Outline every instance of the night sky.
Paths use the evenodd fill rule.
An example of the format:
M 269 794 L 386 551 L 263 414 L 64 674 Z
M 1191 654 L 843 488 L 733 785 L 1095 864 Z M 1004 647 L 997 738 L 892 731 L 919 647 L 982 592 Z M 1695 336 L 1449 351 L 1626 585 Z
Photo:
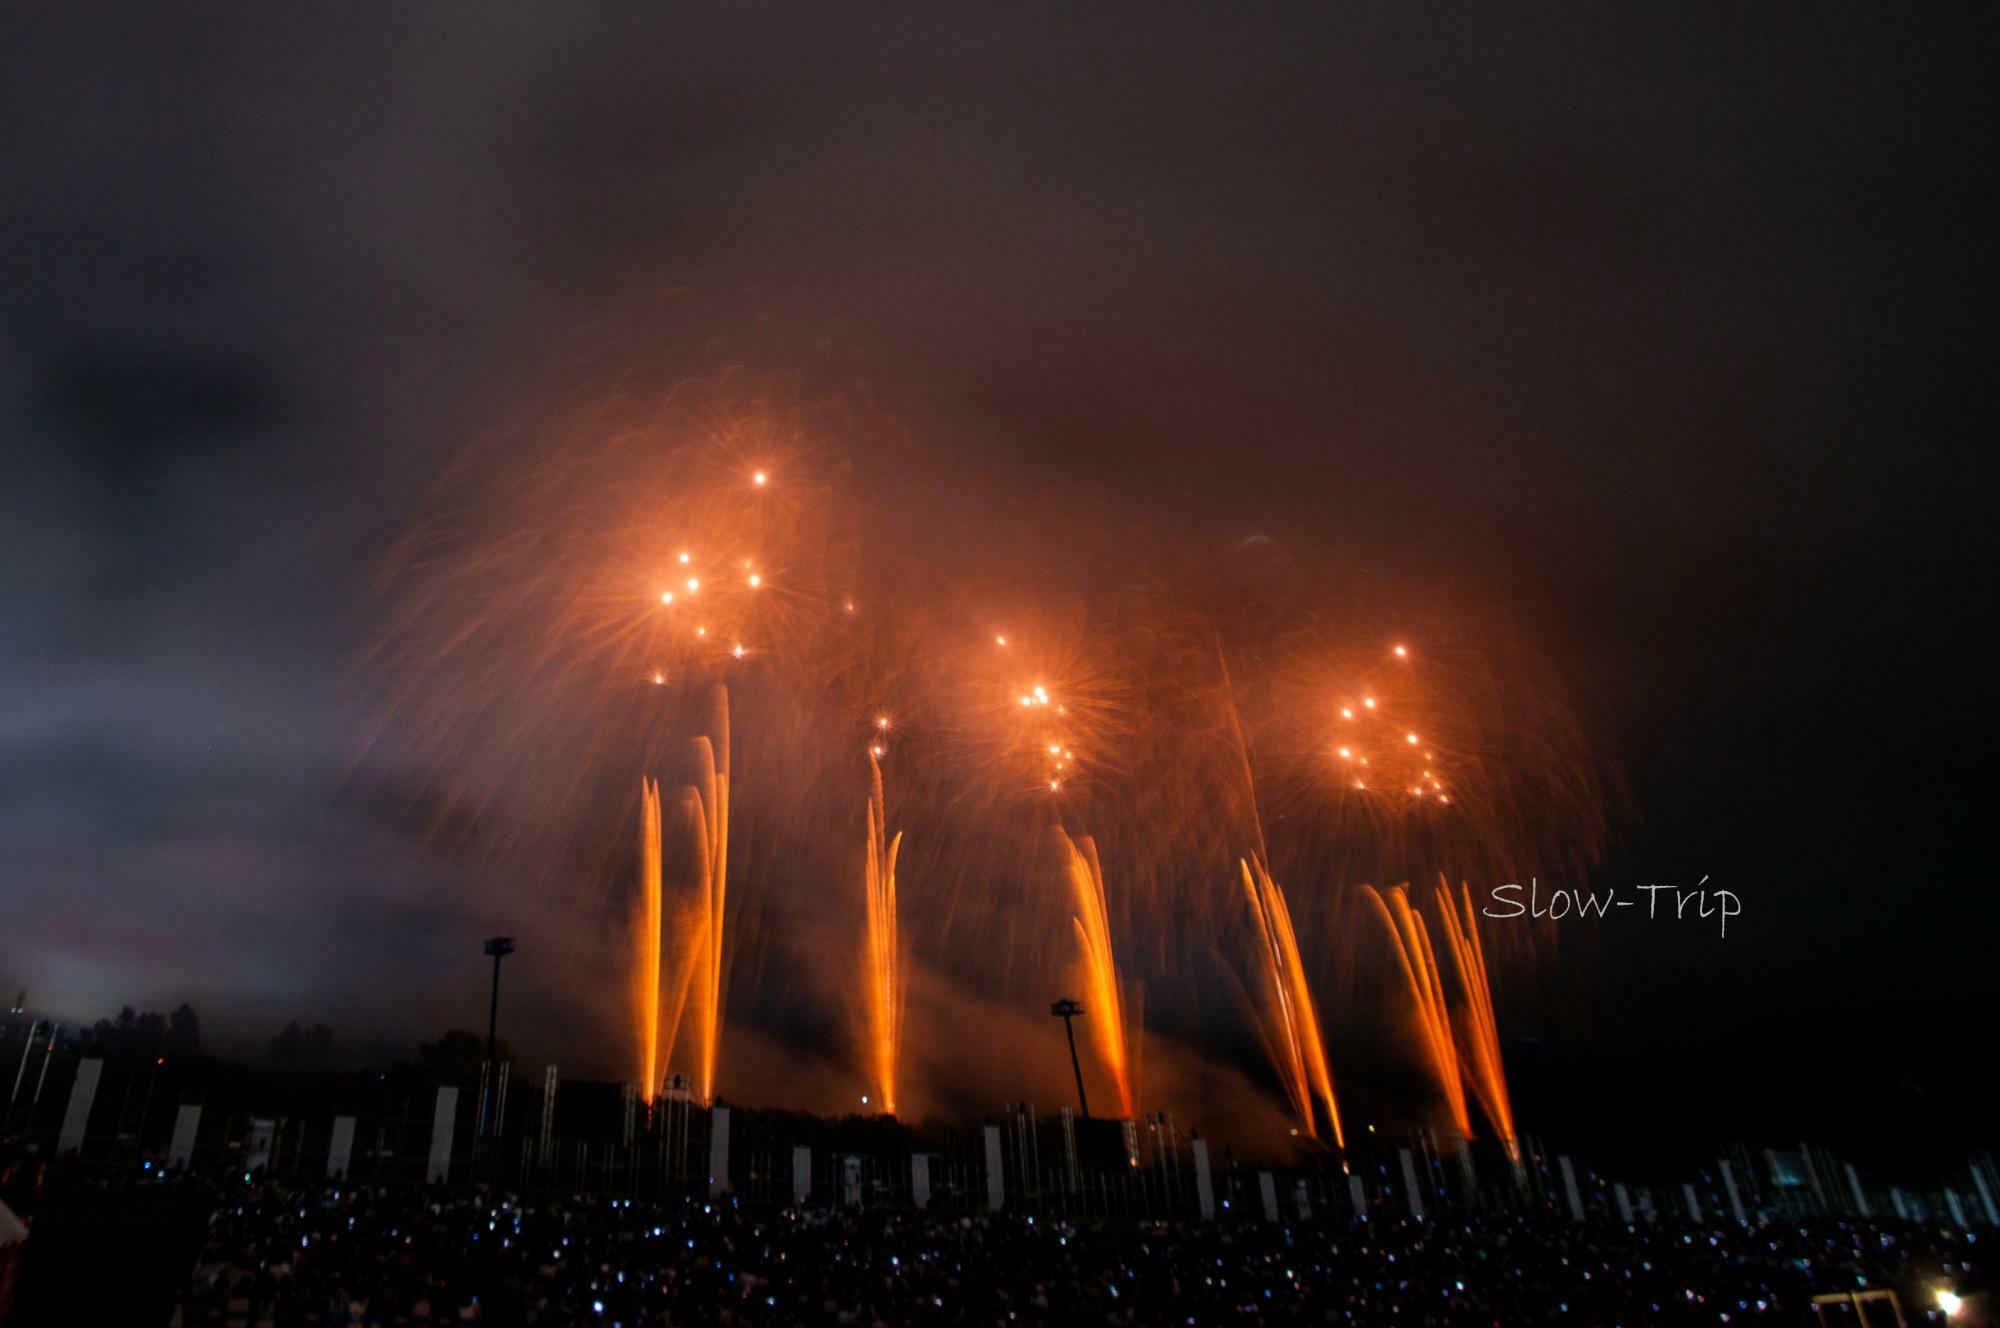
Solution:
M 1062 495 L 1079 510 L 1116 513 L 1165 557 L 1262 535 L 1324 547 L 1343 569 L 1404 571 L 1505 606 L 1550 650 L 1621 789 L 1601 885 L 1712 880 L 1744 901 L 1726 942 L 1693 927 L 1606 923 L 1507 1031 L 1523 1127 L 1819 1131 L 1839 1138 L 1973 1114 L 1954 1086 L 1984 1047 L 1995 929 L 1983 810 L 1990 652 L 1991 216 L 1976 203 L 1990 157 L 1970 28 L 1948 10 L 1633 13 L 1601 6 L 1252 12 L 1004 6 L 662 10 L 37 6 L 13 15 L 0 72 L 0 981 L 68 1020 L 192 1001 L 213 1044 L 255 1052 L 288 1019 L 325 1020 L 355 1058 L 483 1017 L 481 939 L 513 915 L 356 796 L 353 669 L 380 627 L 372 577 L 453 457 L 609 384 L 703 372 L 732 358 L 845 363 L 925 434 L 911 489 L 950 519 Z M 522 947 L 517 1039 L 537 1055 L 566 1043 L 567 988 Z

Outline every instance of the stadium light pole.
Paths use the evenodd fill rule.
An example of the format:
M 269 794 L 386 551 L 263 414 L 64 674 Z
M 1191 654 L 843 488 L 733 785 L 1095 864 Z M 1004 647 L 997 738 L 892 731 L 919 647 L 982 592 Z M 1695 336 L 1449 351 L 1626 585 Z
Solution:
M 1086 1120 L 1091 1119 L 1074 1037 L 1073 1019 L 1084 1013 L 1082 1005 L 1073 998 L 1062 998 L 1052 1003 L 1050 1010 L 1052 1016 L 1061 1018 L 1064 1022 L 1082 1116 Z
M 488 1091 L 484 1095 L 480 1125 L 480 1137 L 484 1140 L 490 1133 L 492 1108 L 497 1089 L 497 1011 L 501 961 L 516 949 L 510 937 L 491 937 L 484 945 L 483 953 L 493 958 L 493 973 L 489 1014 L 489 1027 L 486 1051 Z

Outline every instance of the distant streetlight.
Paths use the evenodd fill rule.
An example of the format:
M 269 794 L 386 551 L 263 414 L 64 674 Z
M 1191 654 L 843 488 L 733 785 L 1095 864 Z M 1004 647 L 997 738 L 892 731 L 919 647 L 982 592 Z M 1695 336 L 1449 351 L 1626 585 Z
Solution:
M 1084 1014 L 1083 1006 L 1073 998 L 1061 998 L 1050 1005 L 1051 1016 L 1061 1018 L 1064 1022 L 1080 1104 L 1081 1113 L 1084 1119 L 1089 1119 L 1090 1115 L 1074 1037 L 1073 1019 Z
M 493 973 L 489 1014 L 489 1028 L 486 1052 L 488 1090 L 483 1099 L 480 1127 L 480 1135 L 483 1140 L 491 1134 L 493 1106 L 497 1093 L 497 1013 L 501 960 L 516 950 L 511 937 L 491 937 L 483 946 L 483 953 L 493 958 Z

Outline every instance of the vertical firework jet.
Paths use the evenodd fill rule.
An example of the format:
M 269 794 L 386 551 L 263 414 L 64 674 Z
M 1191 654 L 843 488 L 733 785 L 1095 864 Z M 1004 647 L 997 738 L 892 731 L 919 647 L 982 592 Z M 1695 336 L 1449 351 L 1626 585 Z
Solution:
M 658 1091 L 660 1074 L 670 1063 L 684 1016 L 692 1015 L 696 1045 L 695 1087 L 704 1101 L 713 1099 L 723 1007 L 726 964 L 725 932 L 729 806 L 729 727 L 726 689 L 715 688 L 717 735 L 693 740 L 697 780 L 679 790 L 676 822 L 690 847 L 690 879 L 675 893 L 670 916 L 663 884 L 664 837 L 658 785 L 642 779 L 641 897 L 635 946 L 633 987 L 638 1067 L 647 1101 Z
M 865 864 L 866 946 L 865 996 L 867 1000 L 869 1069 L 884 1113 L 896 1114 L 896 1078 L 906 996 L 903 955 L 898 934 L 896 887 L 896 863 L 902 839 L 901 831 L 888 837 L 883 783 L 878 760 L 870 754 L 871 788 L 867 811 L 867 855 Z
M 1468 886 L 1462 886 L 1463 920 L 1442 877 L 1436 896 L 1465 1000 L 1464 1055 L 1474 1092 L 1512 1160 L 1519 1161 L 1519 1152 L 1488 978 L 1485 954 L 1476 926 L 1476 915 Z
M 1135 1118 L 1136 1049 L 1127 1032 L 1126 1014 L 1112 949 L 1102 871 L 1095 843 L 1088 835 L 1076 840 L 1059 830 L 1066 875 L 1071 886 L 1077 912 L 1073 918 L 1087 992 L 1086 1010 L 1095 1043 L 1117 1086 L 1122 1116 Z
M 650 1103 L 659 1085 L 659 1031 L 663 905 L 661 863 L 662 843 L 661 806 L 657 783 L 642 777 L 641 888 L 636 928 L 633 994 L 637 1047 L 637 1081 L 644 1099 Z
M 682 790 L 682 813 L 695 839 L 695 947 L 698 952 L 693 1014 L 698 1045 L 697 1089 L 704 1101 L 713 1101 L 725 989 L 725 931 L 730 790 L 730 740 L 727 690 L 719 685 L 714 689 L 717 734 L 694 739 L 698 781 Z
M 1284 894 L 1258 858 L 1238 861 L 1245 893 L 1262 944 L 1258 948 L 1263 985 L 1266 1042 L 1306 1137 L 1318 1138 L 1311 1098 L 1315 1092 L 1321 1100 L 1335 1145 L 1344 1148 L 1344 1138 L 1317 1016 Z
M 1463 1138 L 1470 1136 L 1470 1125 L 1448 1011 L 1436 957 L 1422 917 L 1410 907 L 1404 887 L 1391 887 L 1385 894 L 1371 885 L 1362 888 L 1388 929 L 1398 961 L 1415 1007 L 1423 1048 L 1447 1103 L 1453 1126 Z

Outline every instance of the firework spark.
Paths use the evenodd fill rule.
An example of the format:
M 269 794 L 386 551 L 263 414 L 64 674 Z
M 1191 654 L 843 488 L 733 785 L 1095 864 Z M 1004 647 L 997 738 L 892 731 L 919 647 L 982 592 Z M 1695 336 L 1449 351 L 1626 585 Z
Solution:
M 644 1091 L 650 1102 L 663 1070 L 670 1065 L 684 1020 L 691 1021 L 695 1047 L 692 1081 L 703 1100 L 713 1100 L 726 984 L 726 913 L 730 791 L 728 698 L 720 685 L 713 692 L 716 734 L 691 741 L 696 780 L 677 791 L 676 825 L 686 849 L 686 870 L 669 909 L 664 885 L 667 838 L 663 831 L 659 785 L 650 779 L 642 782 L 641 898 L 634 954 L 634 1036 Z
M 898 935 L 896 866 L 903 833 L 888 836 L 884 790 L 879 762 L 871 751 L 865 874 L 866 946 L 864 980 L 868 1020 L 867 1045 L 875 1090 L 884 1113 L 894 1115 L 897 1109 L 897 1073 L 906 995 L 904 972 L 906 958 Z
M 1073 920 L 1087 997 L 1086 1006 L 1094 1042 L 1116 1085 L 1123 1117 L 1135 1119 L 1137 1066 L 1136 1027 L 1128 1031 L 1126 1010 L 1112 947 L 1103 875 L 1095 843 L 1090 837 L 1073 838 L 1060 832 L 1065 874 L 1070 884 L 1076 910 Z
M 658 1070 L 662 927 L 664 922 L 661 865 L 662 843 L 661 806 L 657 782 L 642 778 L 642 822 L 640 902 L 636 921 L 633 996 L 638 1055 L 637 1082 L 646 1101 L 651 1102 L 660 1082 Z
M 713 1101 L 724 1003 L 726 966 L 725 936 L 731 772 L 728 698 L 725 688 L 715 687 L 717 734 L 694 739 L 698 773 L 697 782 L 681 791 L 687 828 L 697 833 L 695 875 L 698 883 L 700 958 L 693 1015 L 698 1046 L 697 1087 L 703 1101 Z
M 1511 1159 L 1518 1161 L 1519 1153 L 1490 988 L 1484 949 L 1476 925 L 1476 915 L 1469 887 L 1462 884 L 1462 918 L 1446 884 L 1441 879 L 1436 898 L 1464 997 L 1461 1044 L 1467 1071 L 1476 1096 Z
M 1434 950 L 1422 918 L 1410 905 L 1404 887 L 1391 887 L 1386 893 L 1368 885 L 1362 889 L 1386 927 L 1415 1010 L 1421 1046 L 1449 1110 L 1452 1125 L 1461 1137 L 1470 1137 L 1470 1125 L 1449 1014 Z
M 1284 894 L 1259 859 L 1239 861 L 1243 887 L 1258 934 L 1266 1042 L 1305 1137 L 1318 1138 L 1311 1095 L 1318 1093 L 1335 1145 L 1344 1148 L 1344 1138 L 1317 1015 Z

